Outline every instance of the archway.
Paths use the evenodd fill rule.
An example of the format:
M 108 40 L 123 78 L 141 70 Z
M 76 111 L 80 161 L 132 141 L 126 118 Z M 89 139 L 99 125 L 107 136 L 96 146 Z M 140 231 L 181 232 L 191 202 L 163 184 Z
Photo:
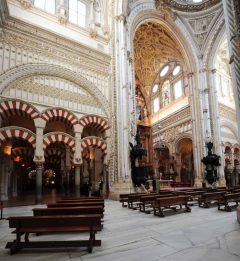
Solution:
M 17 197 L 22 198 L 29 194 L 34 195 L 35 187 L 35 179 L 29 176 L 30 171 L 35 170 L 35 164 L 33 161 L 34 153 L 34 149 L 33 144 L 29 143 L 29 139 L 14 135 L 15 136 L 7 137 L 2 141 L 0 149 L 0 176 L 1 182 L 4 186 L 1 192 L 1 199 L 9 199 L 13 197 Z M 4 133 L 1 131 L 0 136 Z
M 193 150 L 193 147 L 192 140 L 187 138 L 183 138 L 178 142 L 176 150 L 177 152 L 177 158 L 179 173 L 179 178 L 181 182 L 186 182 L 190 184 L 192 186 L 194 185 L 194 181 L 195 177 L 194 172 Z
M 102 180 L 103 184 L 103 191 L 107 191 L 106 185 L 107 181 L 106 177 L 104 173 L 104 158 L 106 155 L 106 151 L 107 147 L 106 142 L 102 139 L 98 137 L 93 136 L 89 136 L 81 139 L 82 155 L 83 161 L 81 175 L 81 193 L 88 194 L 90 189 L 91 195 L 99 195 L 99 186 Z

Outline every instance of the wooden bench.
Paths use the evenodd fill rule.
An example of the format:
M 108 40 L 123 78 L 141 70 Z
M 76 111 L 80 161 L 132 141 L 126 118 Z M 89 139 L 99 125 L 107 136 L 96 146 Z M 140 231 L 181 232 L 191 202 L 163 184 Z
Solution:
M 0 201 L 0 205 L 1 217 L 0 219 L 3 219 L 3 203 L 4 202 Z
M 181 210 L 183 204 L 185 207 L 185 211 L 187 212 L 191 212 L 191 208 L 188 205 L 188 196 L 175 196 L 173 197 L 168 197 L 158 198 L 154 199 L 153 204 L 152 202 L 154 213 L 154 215 L 158 216 L 163 217 L 165 216 L 163 212 L 164 209 L 172 209 L 176 211 L 176 206 L 179 206 Z
M 93 246 L 101 246 L 101 240 L 95 240 L 95 234 L 102 229 L 101 222 L 101 215 L 74 215 L 72 216 L 29 216 L 9 217 L 9 227 L 16 229 L 16 240 L 7 243 L 5 248 L 9 248 L 11 255 L 19 251 L 23 248 L 46 248 L 69 247 L 87 247 L 89 252 L 91 254 Z M 89 232 L 90 236 L 88 240 L 84 240 L 44 241 L 37 241 L 29 242 L 29 233 L 38 233 L 42 234 L 47 233 L 63 233 L 65 232 Z M 22 243 L 21 238 L 22 235 L 25 235 L 25 239 Z
M 157 198 L 166 197 L 170 197 L 174 195 L 172 194 L 155 194 L 157 195 L 153 195 L 141 196 L 140 199 L 139 206 L 139 210 L 142 212 L 144 212 L 148 214 L 153 210 L 152 206 L 152 202 Z
M 90 199 L 97 200 L 95 199 L 99 200 L 97 199 L 101 200 L 105 200 L 104 199 L 103 197 L 95 197 L 91 196 L 91 197 L 82 196 L 80 197 L 62 197 L 61 200 L 83 200 L 81 199 L 85 200 L 88 199 L 92 200 Z
M 219 199 L 218 200 L 218 210 L 231 211 L 232 211 L 232 208 L 237 207 L 239 202 L 240 202 L 240 193 L 230 193 L 232 194 L 227 194 L 223 195 L 223 197 Z M 235 205 L 231 205 L 231 206 L 228 204 L 232 202 L 235 202 Z M 220 207 L 223 206 L 223 208 Z
M 102 199 L 71 199 L 73 200 L 67 199 L 69 200 L 63 199 L 65 200 L 59 200 L 55 202 L 58 203 L 74 203 L 83 202 L 96 203 L 96 202 L 104 204 L 104 200 Z
M 81 207 L 88 206 L 100 206 L 104 208 L 104 202 L 69 202 L 67 203 L 55 203 L 47 204 L 47 207 L 53 208 L 54 207 L 78 207 L 83 206 Z
M 220 199 L 222 199 L 224 194 L 226 194 L 226 191 L 222 191 L 220 192 L 205 193 L 204 192 L 198 200 L 198 203 L 199 207 L 209 208 L 210 207 L 210 203 L 216 202 Z
M 128 207 L 129 208 L 135 210 L 139 207 L 140 199 L 142 196 L 151 195 L 160 195 L 157 193 L 153 193 L 149 194 L 145 193 L 140 193 L 138 194 L 134 194 L 134 195 L 132 194 L 128 196 L 128 201 L 127 199 Z
M 101 215 L 101 218 L 103 218 L 103 214 L 104 210 L 102 206 L 81 206 L 79 207 L 57 207 L 49 208 L 51 207 L 45 208 L 33 208 L 33 215 L 36 216 L 43 216 L 62 215 L 72 215 L 93 214 L 97 214 Z
M 77 199 L 69 200 L 71 199 L 67 200 L 63 199 L 61 200 L 57 200 L 56 203 L 98 203 L 96 202 L 104 204 L 104 200 L 102 199 L 94 199 L 96 200 L 90 199 Z

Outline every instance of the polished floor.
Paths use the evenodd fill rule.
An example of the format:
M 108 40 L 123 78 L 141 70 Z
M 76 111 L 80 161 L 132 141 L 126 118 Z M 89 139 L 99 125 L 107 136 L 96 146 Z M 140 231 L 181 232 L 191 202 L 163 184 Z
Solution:
M 204 209 L 194 206 L 191 213 L 169 214 L 164 218 L 160 218 L 142 213 L 137 210 L 130 210 L 126 208 L 122 208 L 120 203 L 115 201 L 106 200 L 104 223 L 104 227 L 103 231 L 97 234 L 96 238 L 102 240 L 102 246 L 94 248 L 92 254 L 87 253 L 84 248 L 58 249 L 31 249 L 23 250 L 16 254 L 11 256 L 8 249 L 5 249 L 6 242 L 14 240 L 14 235 L 8 227 L 7 220 L 0 220 L 0 261 L 7 261 L 12 260 L 21 261 L 45 261 L 49 260 L 54 261 L 86 261 L 90 260 L 103 261 L 192 261 L 240 261 L 240 226 L 236 218 L 236 212 L 219 212 L 216 207 L 208 209 Z M 32 215 L 31 210 L 34 206 L 27 206 L 9 207 L 4 210 L 4 217 L 16 215 Z M 75 239 L 81 238 L 87 235 L 77 234 L 63 234 L 59 235 L 47 235 L 41 236 L 42 240 L 46 239 L 50 240 Z M 40 240 L 35 235 L 31 235 L 30 240 Z

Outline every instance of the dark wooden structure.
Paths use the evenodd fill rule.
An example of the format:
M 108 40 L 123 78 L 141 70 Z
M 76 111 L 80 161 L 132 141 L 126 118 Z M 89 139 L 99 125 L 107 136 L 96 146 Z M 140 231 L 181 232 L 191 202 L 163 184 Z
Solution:
M 19 251 L 24 248 L 47 248 L 70 247 L 87 247 L 90 254 L 94 246 L 101 246 L 101 240 L 95 240 L 95 234 L 102 229 L 101 220 L 101 215 L 93 215 L 84 215 L 62 216 L 31 216 L 9 217 L 8 219 L 10 228 L 14 228 L 16 233 L 16 239 L 12 242 L 8 242 L 5 247 L 10 249 L 10 253 L 13 254 Z M 64 232 L 89 232 L 90 235 L 88 240 L 53 241 L 37 241 L 29 242 L 29 233 L 38 233 L 42 234 L 47 233 L 62 233 Z M 25 241 L 21 241 L 21 236 L 24 236 Z

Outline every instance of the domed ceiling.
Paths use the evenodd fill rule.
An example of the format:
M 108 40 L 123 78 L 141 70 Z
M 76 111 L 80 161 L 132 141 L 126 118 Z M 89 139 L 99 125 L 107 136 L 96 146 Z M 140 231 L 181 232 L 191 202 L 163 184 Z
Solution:
M 170 34 L 161 24 L 149 22 L 148 23 L 142 24 L 137 30 L 135 34 L 134 41 L 134 55 L 135 73 L 136 79 L 140 81 L 142 85 L 146 87 L 152 85 L 161 68 L 167 63 L 171 61 L 178 61 L 183 62 L 183 56 L 181 52 L 178 44 L 174 38 Z

